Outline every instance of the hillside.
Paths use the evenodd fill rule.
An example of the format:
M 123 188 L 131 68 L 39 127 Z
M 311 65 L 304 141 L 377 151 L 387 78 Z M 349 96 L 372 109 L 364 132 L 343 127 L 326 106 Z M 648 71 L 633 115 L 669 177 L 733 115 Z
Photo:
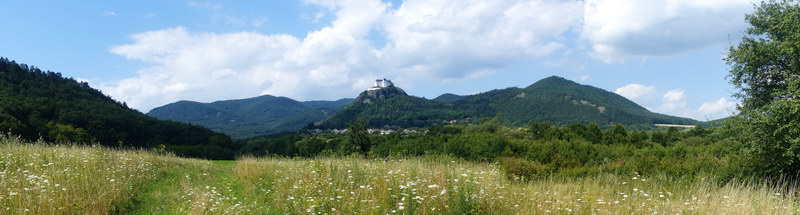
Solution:
M 510 88 L 485 100 L 494 100 L 489 102 L 497 112 L 497 116 L 503 121 L 513 125 L 525 125 L 533 121 L 543 121 L 558 124 L 585 123 L 593 122 L 609 124 L 614 123 L 619 123 L 627 125 L 634 125 L 663 123 L 672 124 L 693 124 L 698 122 L 690 119 L 654 113 L 635 103 L 617 94 L 602 89 L 587 85 L 582 85 L 560 77 L 553 76 L 541 80 L 523 89 Z M 474 97 L 485 97 L 487 94 L 479 94 Z M 461 100 L 469 105 L 469 100 Z M 483 103 L 471 103 L 479 105 Z
M 318 128 L 341 128 L 346 127 L 348 122 L 352 121 L 360 117 L 368 119 L 370 126 L 374 127 L 391 126 L 414 127 L 426 127 L 431 125 L 442 124 L 444 119 L 459 119 L 469 116 L 451 104 L 441 102 L 408 95 L 401 89 L 397 87 L 388 87 L 379 90 L 362 92 L 356 99 L 356 101 L 322 122 L 314 124 Z
M 353 102 L 353 99 L 342 99 L 335 101 L 314 101 L 300 102 L 284 97 L 277 97 L 269 95 L 264 95 L 258 97 L 243 99 L 220 101 L 209 103 L 204 103 L 189 101 L 180 101 L 155 108 L 146 114 L 159 119 L 176 121 L 199 125 L 227 134 L 236 139 L 244 138 L 281 132 L 298 130 L 309 124 L 326 119 L 346 105 Z
M 444 102 L 454 102 L 464 97 L 459 95 L 449 93 L 445 93 L 433 99 L 434 100 Z
M 0 130 L 31 140 L 41 139 L 57 142 L 77 142 L 88 144 L 96 142 L 106 146 L 140 148 L 151 148 L 164 146 L 166 150 L 173 151 L 180 155 L 209 158 L 232 158 L 236 147 L 229 137 L 202 127 L 176 122 L 163 121 L 147 116 L 112 99 L 98 90 L 92 88 L 85 82 L 80 83 L 70 78 L 64 78 L 60 74 L 17 63 L 0 57 Z
M 600 124 L 651 125 L 657 123 L 682 124 L 693 124 L 698 122 L 690 119 L 654 113 L 619 95 L 599 88 L 579 84 L 560 77 L 553 76 L 541 80 L 523 89 L 514 87 L 465 96 L 445 94 L 432 100 L 401 94 L 395 94 L 378 99 L 370 98 L 366 91 L 359 96 L 356 101 L 328 119 L 315 125 L 325 128 L 341 128 L 346 126 L 346 122 L 352 121 L 359 117 L 367 119 L 371 126 L 427 127 L 433 125 L 448 123 L 452 120 L 460 121 L 488 117 L 498 117 L 503 124 L 518 126 L 523 126 L 533 122 L 543 121 L 558 125 L 595 122 Z M 368 102 L 358 102 L 363 100 Z

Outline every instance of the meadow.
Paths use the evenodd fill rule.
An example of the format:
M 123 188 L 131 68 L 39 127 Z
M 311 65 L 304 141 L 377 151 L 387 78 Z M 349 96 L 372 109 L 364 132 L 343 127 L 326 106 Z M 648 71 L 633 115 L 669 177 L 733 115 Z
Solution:
M 215 161 L 181 158 L 166 154 L 132 150 L 115 150 L 101 147 L 58 145 L 41 142 L 28 142 L 4 135 L 0 140 L 0 213 L 5 214 L 357 214 L 653 214 L 800 214 L 800 199 L 795 186 L 760 182 L 736 181 L 720 184 L 713 175 L 677 178 L 666 175 L 610 174 L 581 178 L 555 178 L 526 181 L 506 175 L 498 163 L 470 162 L 442 156 L 384 160 L 352 157 L 299 159 L 243 157 L 236 161 Z

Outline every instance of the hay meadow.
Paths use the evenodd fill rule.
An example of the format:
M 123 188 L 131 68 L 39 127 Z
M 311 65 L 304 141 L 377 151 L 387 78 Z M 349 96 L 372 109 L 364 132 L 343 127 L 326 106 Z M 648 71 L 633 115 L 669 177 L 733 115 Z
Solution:
M 405 159 L 366 159 L 355 157 L 293 159 L 244 157 L 234 161 L 211 161 L 176 157 L 168 154 L 131 150 L 116 150 L 102 147 L 62 145 L 40 142 L 27 142 L 14 137 L 3 136 L 0 145 L 0 213 L 5 214 L 796 214 L 800 213 L 800 201 L 796 187 L 790 184 L 744 181 L 718 182 L 713 175 L 675 178 L 667 175 L 607 174 L 587 178 L 523 180 L 506 175 L 497 163 L 468 162 L 443 156 Z

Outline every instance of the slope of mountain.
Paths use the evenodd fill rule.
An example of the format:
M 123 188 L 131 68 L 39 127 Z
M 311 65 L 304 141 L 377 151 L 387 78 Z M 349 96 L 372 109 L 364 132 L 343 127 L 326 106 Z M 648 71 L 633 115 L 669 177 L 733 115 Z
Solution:
M 371 127 L 378 127 L 390 125 L 397 125 L 405 127 L 424 127 L 436 124 L 442 124 L 444 119 L 458 119 L 467 117 L 467 115 L 458 110 L 451 104 L 407 95 L 402 89 L 392 86 L 376 90 L 366 91 L 361 93 L 354 102 L 324 121 L 315 124 L 316 127 L 323 128 L 341 128 L 346 127 L 348 122 L 352 121 L 360 117 L 367 119 Z
M 454 102 L 464 97 L 459 95 L 449 93 L 445 93 L 433 99 L 434 100 L 444 102 Z
M 106 146 L 144 148 L 163 147 L 180 155 L 218 159 L 232 159 L 237 148 L 228 136 L 214 132 L 206 128 L 177 122 L 162 121 L 145 115 L 114 100 L 84 82 L 80 83 L 72 79 L 62 77 L 60 73 L 47 72 L 0 57 L 0 130 L 32 140 L 42 138 L 48 141 L 65 142 L 99 143 Z M 202 111 L 208 110 L 196 109 Z
M 544 121 L 559 125 L 567 124 L 596 122 L 602 124 L 621 123 L 627 125 L 651 125 L 657 123 L 680 124 L 693 124 L 698 122 L 690 119 L 654 113 L 617 94 L 594 87 L 573 82 L 560 77 L 553 76 L 541 80 L 523 89 L 514 87 L 486 92 L 457 98 L 446 94 L 431 100 L 396 93 L 377 100 L 366 91 L 359 96 L 356 101 L 328 119 L 315 125 L 324 128 L 344 128 L 347 122 L 352 121 L 359 117 L 367 119 L 371 126 L 378 127 L 387 125 L 405 127 L 422 127 L 446 123 L 453 120 L 460 121 L 471 118 L 498 117 L 503 124 L 522 126 L 535 121 Z
M 284 97 L 277 97 L 269 95 L 264 95 L 258 97 L 243 99 L 220 101 L 209 103 L 202 103 L 190 101 L 181 101 L 158 107 L 147 113 L 149 115 L 159 119 L 190 123 L 203 126 L 219 132 L 225 133 L 234 138 L 238 139 L 286 131 L 294 131 L 300 129 L 309 124 L 325 119 L 346 105 L 353 102 L 353 99 L 343 99 L 335 101 L 314 101 L 300 102 Z
M 559 124 L 582 123 L 594 122 L 603 123 L 618 123 L 629 125 L 664 123 L 668 124 L 693 124 L 698 122 L 687 118 L 675 117 L 651 112 L 637 104 L 617 94 L 602 89 L 587 85 L 582 85 L 560 77 L 553 76 L 541 80 L 523 89 L 508 88 L 503 96 L 493 96 L 494 102 L 489 102 L 497 112 L 496 116 L 506 123 L 513 125 L 526 125 L 533 121 L 544 121 Z M 481 97 L 486 95 L 475 95 Z

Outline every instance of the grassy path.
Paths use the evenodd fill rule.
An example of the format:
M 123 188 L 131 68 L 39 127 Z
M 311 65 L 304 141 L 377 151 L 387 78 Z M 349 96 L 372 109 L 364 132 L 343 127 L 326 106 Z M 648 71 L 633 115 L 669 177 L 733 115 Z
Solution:
M 173 170 L 165 172 L 159 179 L 145 184 L 127 206 L 128 214 L 212 214 L 219 213 L 220 206 L 229 207 L 238 203 L 238 200 L 242 198 L 242 187 L 237 183 L 232 171 L 236 161 L 209 161 L 199 165 L 176 166 Z

